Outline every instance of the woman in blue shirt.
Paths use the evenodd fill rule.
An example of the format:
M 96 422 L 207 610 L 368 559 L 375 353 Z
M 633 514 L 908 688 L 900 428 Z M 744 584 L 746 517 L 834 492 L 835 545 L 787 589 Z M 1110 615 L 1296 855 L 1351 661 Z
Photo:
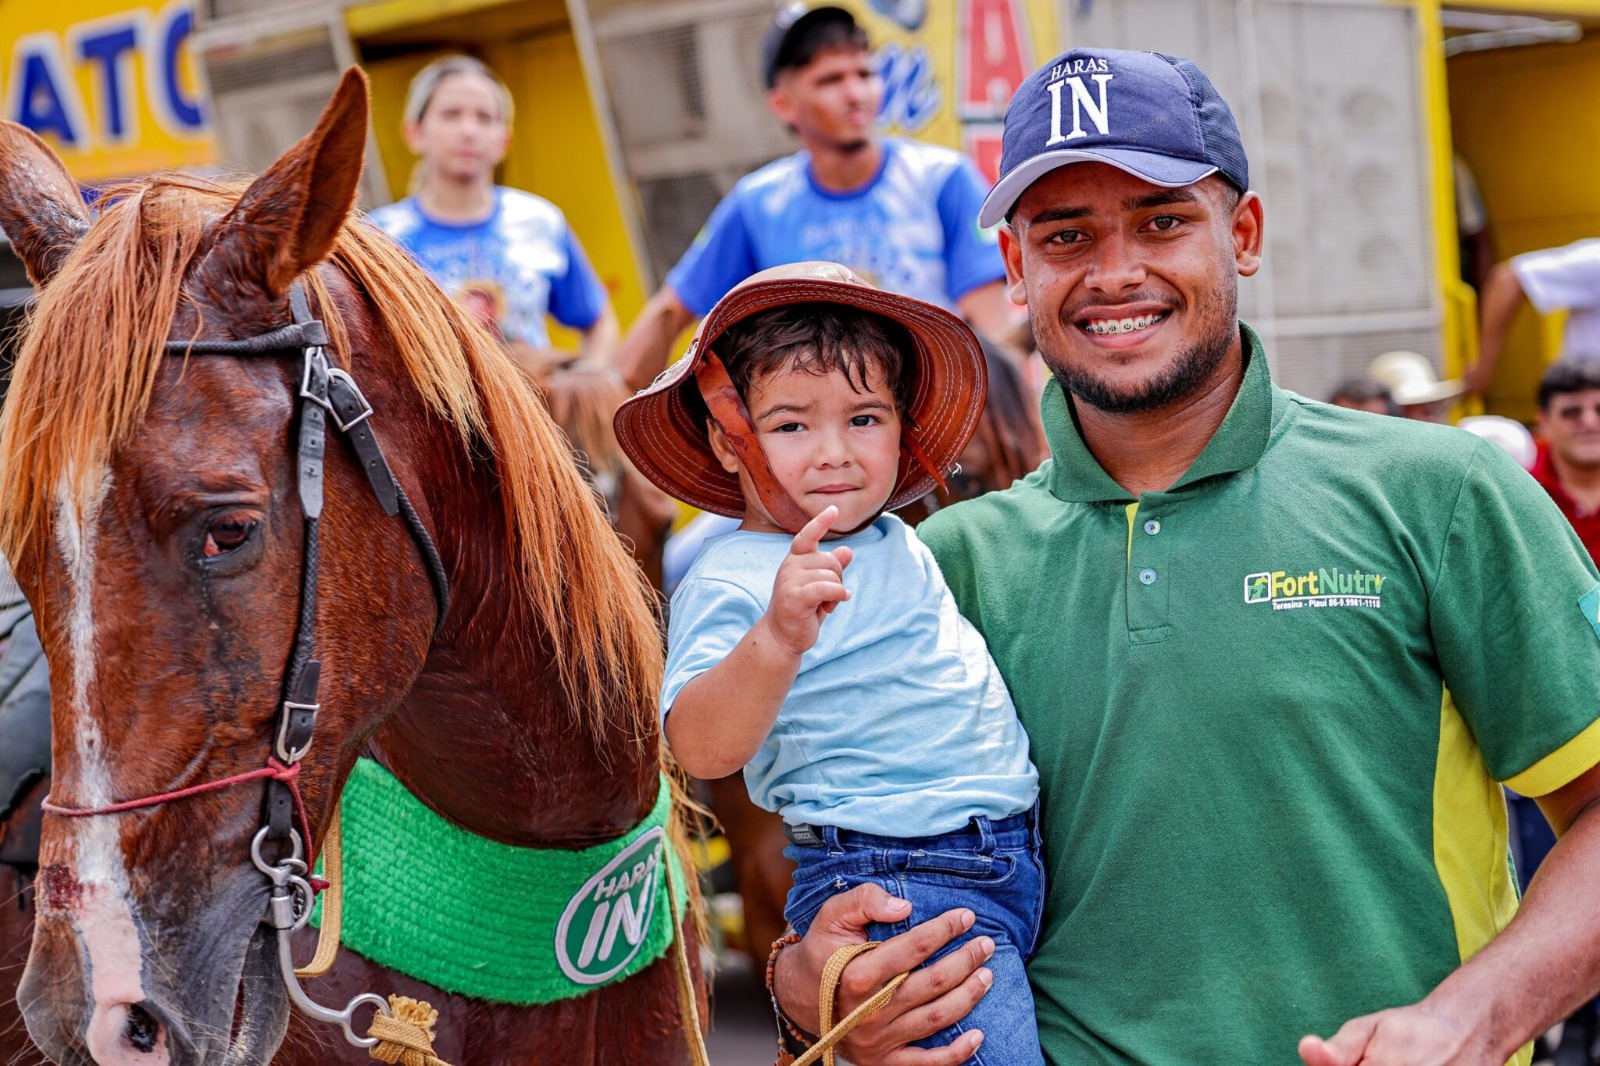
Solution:
M 505 157 L 511 134 L 512 101 L 508 89 L 481 62 L 461 54 L 438 59 L 419 72 L 410 85 L 404 111 L 404 135 L 418 162 L 411 196 L 371 212 L 370 219 L 405 246 L 448 292 L 471 307 L 485 325 L 501 333 L 518 359 L 537 373 L 554 361 L 545 321 L 546 314 L 583 334 L 579 355 L 606 360 L 617 340 L 618 326 L 606 292 L 560 210 L 539 196 L 494 184 L 494 169 Z

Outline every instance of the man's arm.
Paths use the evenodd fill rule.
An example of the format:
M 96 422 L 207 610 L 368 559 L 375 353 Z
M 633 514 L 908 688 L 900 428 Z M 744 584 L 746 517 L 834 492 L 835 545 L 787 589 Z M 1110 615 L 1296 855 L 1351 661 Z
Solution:
M 650 299 L 633 322 L 615 355 L 615 366 L 629 389 L 635 391 L 645 388 L 665 368 L 672 345 L 681 331 L 696 318 L 670 287 L 663 285 Z
M 1566 1016 L 1600 989 L 1600 894 L 1594 890 L 1595 871 L 1600 869 L 1600 766 L 1593 767 L 1568 784 L 1537 801 L 1560 837 L 1532 882 L 1511 925 L 1417 1004 L 1361 1017 L 1348 1022 L 1329 1041 L 1308 1035 L 1300 1043 L 1301 1058 L 1310 1066 L 1426 1066 L 1437 1063 L 1501 1066 L 1524 1044 Z
M 1009 350 L 1012 348 L 1011 339 L 1017 332 L 1017 327 L 1025 312 L 1009 300 L 1003 280 L 996 280 L 969 291 L 958 300 L 958 310 L 977 334 Z M 1029 353 L 1015 353 L 1020 361 Z
M 620 330 L 615 312 L 608 300 L 603 306 L 597 318 L 587 329 L 582 330 L 578 356 L 600 365 L 611 365 L 615 358 L 615 352 Z
M 989 936 L 976 937 L 928 967 L 916 968 L 948 943 L 971 929 L 974 912 L 959 908 L 925 921 L 850 961 L 838 983 L 836 1019 L 846 1016 L 900 973 L 912 974 L 882 1009 L 864 1020 L 838 1048 L 843 1057 L 860 1066 L 955 1066 L 968 1060 L 982 1041 L 981 1031 L 968 1032 L 944 1049 L 920 1049 L 907 1045 L 935 1034 L 967 1014 L 993 983 L 992 973 L 983 966 L 995 948 Z M 773 991 L 784 1013 L 802 1029 L 814 1033 L 819 1025 L 819 994 L 823 967 L 839 948 L 865 942 L 868 924 L 904 921 L 910 905 L 874 884 L 863 884 L 825 901 L 803 940 L 779 953 L 773 975 Z
M 1479 360 L 1467 371 L 1466 379 L 1469 390 L 1473 395 L 1482 395 L 1491 383 L 1509 327 L 1517 311 L 1526 300 L 1526 295 L 1508 260 L 1497 264 L 1489 271 L 1480 294 L 1480 325 Z

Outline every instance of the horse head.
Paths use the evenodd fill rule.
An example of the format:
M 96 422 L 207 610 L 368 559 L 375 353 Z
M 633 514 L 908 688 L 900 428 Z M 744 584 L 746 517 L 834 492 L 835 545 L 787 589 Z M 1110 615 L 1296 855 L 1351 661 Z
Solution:
M 294 408 L 286 360 L 164 357 L 165 341 L 200 336 L 242 337 L 282 323 L 290 282 L 328 254 L 353 202 L 364 144 L 365 86 L 348 81 L 318 127 L 224 211 L 221 200 L 179 183 L 123 191 L 93 227 L 65 170 L 41 142 L 14 126 L 4 133 L 3 220 L 41 293 L 5 424 L 8 552 L 32 604 L 56 678 L 53 800 L 85 810 L 255 769 L 270 748 L 270 709 L 279 702 L 298 610 L 281 592 L 299 588 L 304 531 L 285 441 Z M 174 1062 L 251 1061 L 250 1046 L 273 1048 L 288 1015 L 264 914 L 267 884 L 236 844 L 260 821 L 261 792 L 244 787 L 120 816 L 50 819 L 43 835 L 39 918 L 33 954 L 18 995 L 36 1041 L 58 1062 Z M 393 636 L 389 648 L 329 647 L 370 690 L 348 707 L 393 704 L 420 667 L 432 631 L 428 611 L 384 613 L 373 605 L 432 600 L 426 572 L 416 566 L 335 576 L 332 559 L 323 578 L 348 609 L 368 613 Z M 361 536 L 374 550 L 410 548 L 380 513 L 330 512 L 326 536 Z M 328 760 L 302 786 L 319 809 L 336 789 L 337 761 Z M 352 491 L 346 469 L 329 468 L 329 491 Z M 360 731 L 353 720 L 328 732 Z
M 660 658 L 644 597 L 625 581 L 606 593 L 586 574 L 625 568 L 594 511 L 530 389 L 487 339 L 378 232 L 352 215 L 368 124 L 365 77 L 349 72 L 312 132 L 245 188 L 165 175 L 107 191 L 95 220 L 52 151 L 20 126 L 0 125 L 0 221 L 40 289 L 0 428 L 0 542 L 33 606 L 54 679 L 53 806 L 43 831 L 36 939 L 18 996 L 33 1038 L 58 1063 L 239 1065 L 270 1061 L 285 1031 L 288 1005 L 268 910 L 270 882 L 252 859 L 252 843 L 275 821 L 267 850 L 314 849 L 357 754 L 374 751 L 421 796 L 453 728 L 447 695 L 382 733 L 427 671 L 456 682 L 486 721 L 497 721 L 494 684 L 471 681 L 473 656 L 508 655 L 531 680 L 602 717 L 619 706 L 628 722 L 627 782 L 609 800 L 622 827 L 649 808 L 657 774 L 648 696 Z M 311 410 L 312 346 L 359 376 L 390 466 L 378 474 L 332 433 L 351 413 Z M 513 746 L 501 738 L 451 753 L 478 783 L 430 800 L 447 817 L 515 843 L 537 837 L 514 805 L 481 799 L 487 770 L 471 760 Z M 161 797 L 255 772 L 273 775 L 179 799 Z M 305 803 L 300 818 L 280 817 L 294 772 Z M 294 728 L 316 743 L 283 745 L 289 704 L 303 704 Z M 311 418 L 329 422 L 325 458 L 305 439 Z M 567 760 L 574 772 L 618 758 L 604 750 Z M 411 522 L 381 502 L 386 477 Z M 536 806 L 521 769 L 503 774 Z M 445 615 L 444 584 L 464 591 Z M 312 489 L 327 502 L 313 522 Z

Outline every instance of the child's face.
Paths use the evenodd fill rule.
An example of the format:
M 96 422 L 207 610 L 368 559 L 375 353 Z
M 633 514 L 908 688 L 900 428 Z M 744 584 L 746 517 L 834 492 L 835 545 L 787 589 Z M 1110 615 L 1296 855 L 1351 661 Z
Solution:
M 857 391 L 841 371 L 817 374 L 787 366 L 751 381 L 745 400 L 759 443 L 778 482 L 807 516 L 813 517 L 832 505 L 840 510 L 832 529 L 841 532 L 852 530 L 877 514 L 888 500 L 897 478 L 902 427 L 893 392 L 880 367 L 870 366 L 865 391 Z M 785 532 L 763 508 L 749 478 L 733 454 L 718 426 L 711 424 L 712 445 L 725 469 L 738 474 L 747 505 L 743 529 L 767 532 Z

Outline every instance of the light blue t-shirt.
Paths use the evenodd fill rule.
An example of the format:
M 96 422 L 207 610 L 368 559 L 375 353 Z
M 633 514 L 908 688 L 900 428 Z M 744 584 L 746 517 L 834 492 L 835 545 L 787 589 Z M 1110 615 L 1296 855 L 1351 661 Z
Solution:
M 841 263 L 879 287 L 954 310 L 956 301 L 975 288 L 1005 277 L 995 233 L 978 228 L 977 213 L 988 190 L 969 158 L 948 148 L 900 138 L 884 138 L 881 169 L 863 188 L 842 194 L 822 189 L 814 180 L 807 151 L 777 160 L 741 179 L 716 208 L 702 231 L 665 280 L 687 309 L 702 317 L 734 286 L 759 270 L 800 261 L 823 260 Z
M 546 312 L 568 327 L 585 331 L 594 324 L 609 298 L 560 210 L 542 197 L 496 185 L 494 212 L 482 222 L 459 226 L 428 217 L 413 196 L 372 211 L 367 218 L 397 240 L 454 298 L 477 282 L 488 282 L 503 295 L 506 311 L 500 325 L 507 339 L 522 341 L 538 349 L 549 346 Z
M 850 594 L 824 621 L 768 737 L 744 771 L 752 801 L 794 824 L 818 824 L 901 838 L 958 830 L 977 814 L 999 819 L 1030 809 L 1038 794 L 1037 775 L 1009 694 L 981 636 L 961 614 L 930 552 L 900 519 L 886 515 L 861 532 L 824 546 L 849 546 L 855 554 L 842 578 Z M 666 714 L 688 681 L 721 661 L 767 611 L 775 575 L 793 540 L 787 535 L 738 530 L 710 540 L 672 598 L 662 706 Z

